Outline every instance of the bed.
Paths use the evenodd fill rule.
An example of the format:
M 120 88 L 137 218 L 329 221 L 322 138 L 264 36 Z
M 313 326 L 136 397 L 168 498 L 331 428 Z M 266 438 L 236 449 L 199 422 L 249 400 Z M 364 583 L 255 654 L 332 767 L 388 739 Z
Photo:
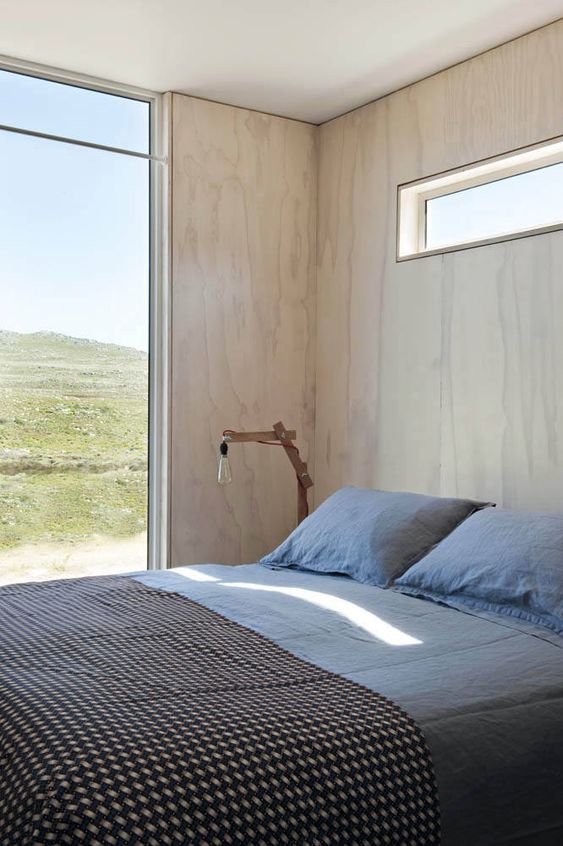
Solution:
M 367 843 L 540 846 L 563 843 L 563 637 L 553 629 L 529 620 L 457 602 L 457 607 L 339 575 L 257 564 L 240 566 L 201 565 L 115 577 L 4 587 L 0 592 L 2 768 L 0 772 L 0 829 L 2 846 L 57 844 L 278 843 Z M 199 757 L 193 765 L 207 780 L 183 806 L 188 774 L 169 762 L 192 753 L 196 737 Z M 191 660 L 190 688 L 171 670 L 186 644 L 196 645 Z M 419 808 L 402 830 L 395 817 L 407 797 Z M 288 750 L 289 718 L 297 720 L 295 743 L 318 751 Z M 370 736 L 371 713 L 394 732 Z M 270 735 L 280 735 L 287 759 L 277 761 Z M 244 676 L 231 673 L 244 656 Z M 198 643 L 204 621 L 206 642 Z M 390 770 L 378 772 L 384 757 Z M 228 745 L 237 737 L 236 752 Z

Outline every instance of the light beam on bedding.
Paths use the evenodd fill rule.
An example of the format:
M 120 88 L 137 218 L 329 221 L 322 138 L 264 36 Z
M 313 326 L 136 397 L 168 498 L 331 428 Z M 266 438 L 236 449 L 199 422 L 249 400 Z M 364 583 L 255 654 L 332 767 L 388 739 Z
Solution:
M 390 645 L 401 646 L 422 644 L 422 642 L 388 623 L 372 613 L 352 602 L 333 595 L 308 589 L 293 587 L 270 586 L 243 582 L 221 582 L 219 586 L 224 587 L 246 589 L 279 593 L 305 601 L 327 610 L 335 612 L 374 637 Z
M 221 581 L 216 577 L 212 576 L 199 570 L 192 565 L 185 567 L 175 568 L 175 574 L 180 575 L 193 581 L 206 582 L 216 582 Z

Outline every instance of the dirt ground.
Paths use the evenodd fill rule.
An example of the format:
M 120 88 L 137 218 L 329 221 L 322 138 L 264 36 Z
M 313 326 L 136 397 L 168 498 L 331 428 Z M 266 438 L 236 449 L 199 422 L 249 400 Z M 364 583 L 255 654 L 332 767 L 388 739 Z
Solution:
M 128 539 L 117 539 L 102 537 L 84 542 L 57 544 L 44 543 L 24 545 L 0 553 L 0 585 L 62 578 L 130 572 L 146 569 L 147 563 L 147 542 L 146 533 L 142 533 Z

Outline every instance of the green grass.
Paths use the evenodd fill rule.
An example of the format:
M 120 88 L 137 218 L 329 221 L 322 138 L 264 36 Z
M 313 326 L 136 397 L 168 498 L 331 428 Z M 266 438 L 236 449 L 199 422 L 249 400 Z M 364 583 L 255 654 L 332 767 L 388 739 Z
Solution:
M 0 549 L 41 541 L 76 541 L 103 534 L 114 537 L 126 537 L 146 529 L 147 469 L 147 354 L 133 349 L 71 338 L 51 333 L 20 334 L 0 331 Z

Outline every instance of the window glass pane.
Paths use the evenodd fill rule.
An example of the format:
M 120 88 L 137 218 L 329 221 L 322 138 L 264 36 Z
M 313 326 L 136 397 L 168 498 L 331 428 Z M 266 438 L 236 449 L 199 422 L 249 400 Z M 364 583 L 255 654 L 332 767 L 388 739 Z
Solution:
M 453 245 L 503 236 L 563 222 L 563 162 L 539 169 L 463 190 L 426 201 L 426 249 L 430 250 Z
M 145 569 L 146 565 L 148 427 L 149 207 L 149 164 L 147 160 L 35 138 L 0 132 L 0 367 L 0 583 Z
M 6 71 L 0 71 L 0 124 L 12 126 L 145 153 L 149 153 L 149 103 Z

